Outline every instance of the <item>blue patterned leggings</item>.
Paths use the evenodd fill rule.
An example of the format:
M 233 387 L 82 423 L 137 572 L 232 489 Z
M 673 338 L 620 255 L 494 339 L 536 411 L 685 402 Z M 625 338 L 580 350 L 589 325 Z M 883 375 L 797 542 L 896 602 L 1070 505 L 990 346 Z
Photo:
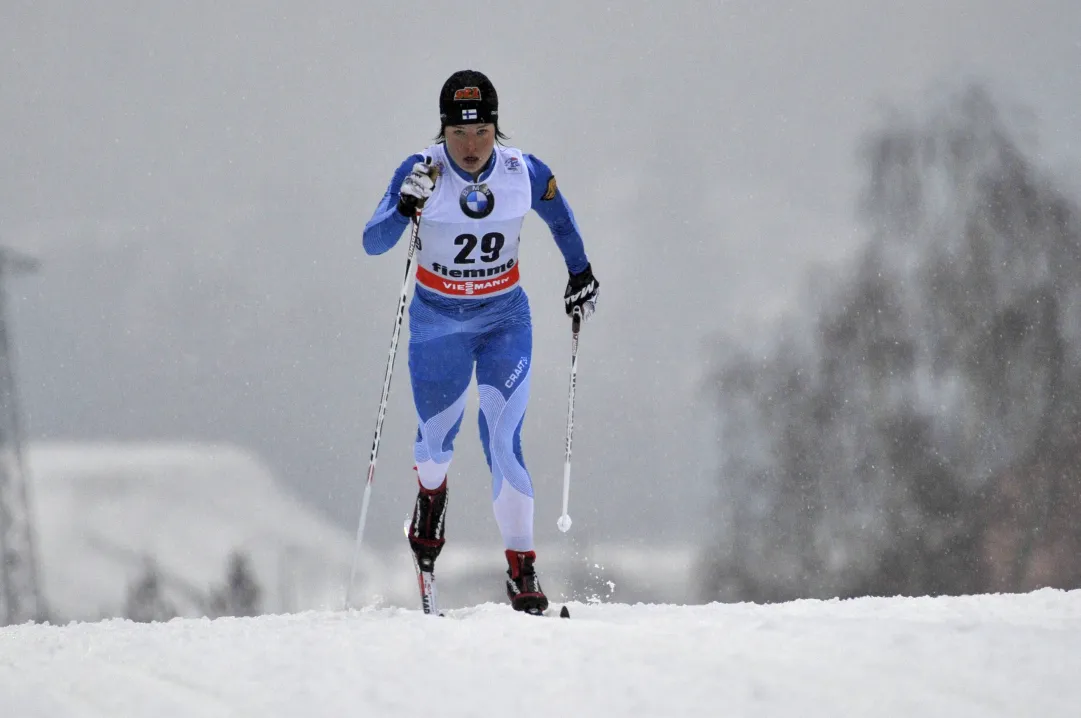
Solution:
M 533 487 L 522 456 L 521 431 L 529 397 L 532 332 L 529 303 L 521 289 L 465 311 L 449 311 L 424 300 L 419 292 L 410 305 L 409 367 L 413 396 L 419 420 L 414 452 L 419 478 L 424 487 L 434 489 L 443 482 L 452 459 L 454 442 L 463 418 L 468 388 L 475 369 L 480 402 L 479 429 L 485 455 L 492 477 L 493 510 L 507 549 L 526 551 L 533 550 Z

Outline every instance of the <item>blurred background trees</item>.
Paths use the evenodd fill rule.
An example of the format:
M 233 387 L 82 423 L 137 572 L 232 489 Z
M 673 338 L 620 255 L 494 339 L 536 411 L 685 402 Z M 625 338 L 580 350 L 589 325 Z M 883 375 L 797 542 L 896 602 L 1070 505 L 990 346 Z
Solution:
M 166 596 L 162 583 L 161 572 L 157 562 L 150 558 L 147 558 L 137 579 L 128 586 L 123 616 L 133 621 L 144 623 L 169 621 L 179 615 L 175 606 Z
M 226 616 L 247 617 L 260 615 L 263 611 L 261 606 L 262 590 L 258 583 L 249 557 L 244 552 L 234 551 L 229 557 L 225 582 L 222 586 L 215 588 L 210 594 L 208 616 L 212 618 Z
M 887 594 L 946 594 L 1081 586 L 1081 424 L 1081 226 L 1075 200 L 1039 167 L 1038 151 L 1015 134 L 987 91 L 975 85 L 948 99 L 924 119 L 893 115 L 861 148 L 866 177 L 860 210 L 869 241 L 845 274 L 820 275 L 806 316 L 790 317 L 764 349 L 745 340 L 723 342 L 710 383 L 719 411 L 720 466 L 717 546 L 710 555 L 704 600 L 758 600 Z
M 234 550 L 228 558 L 224 580 L 220 585 L 213 586 L 204 592 L 196 591 L 187 588 L 185 592 L 193 596 L 202 610 L 197 612 L 211 619 L 229 616 L 246 617 L 261 615 L 263 590 L 254 572 L 250 556 L 241 550 Z M 183 614 L 169 596 L 171 592 L 166 584 L 170 584 L 173 593 L 181 583 L 176 578 L 165 576 L 157 561 L 148 556 L 144 561 L 141 573 L 128 587 L 123 616 L 137 622 L 164 622 Z

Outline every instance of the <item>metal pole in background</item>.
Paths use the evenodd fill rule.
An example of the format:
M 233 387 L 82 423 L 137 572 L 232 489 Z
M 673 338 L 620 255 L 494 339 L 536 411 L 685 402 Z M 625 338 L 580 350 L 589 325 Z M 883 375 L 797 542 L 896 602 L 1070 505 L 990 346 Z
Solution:
M 35 531 L 29 482 L 23 455 L 23 438 L 7 312 L 6 279 L 11 276 L 30 273 L 38 269 L 38 261 L 7 249 L 0 247 L 0 620 L 4 626 L 44 618 L 46 611 L 39 581 Z

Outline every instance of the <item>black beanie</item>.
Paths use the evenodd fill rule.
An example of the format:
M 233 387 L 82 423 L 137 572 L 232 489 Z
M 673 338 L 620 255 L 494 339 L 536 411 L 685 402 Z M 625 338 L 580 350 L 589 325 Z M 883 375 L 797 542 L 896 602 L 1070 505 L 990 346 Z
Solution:
M 483 73 L 473 70 L 461 70 L 451 75 L 444 84 L 440 93 L 439 102 L 441 126 L 454 125 L 498 123 L 498 96 L 492 83 Z

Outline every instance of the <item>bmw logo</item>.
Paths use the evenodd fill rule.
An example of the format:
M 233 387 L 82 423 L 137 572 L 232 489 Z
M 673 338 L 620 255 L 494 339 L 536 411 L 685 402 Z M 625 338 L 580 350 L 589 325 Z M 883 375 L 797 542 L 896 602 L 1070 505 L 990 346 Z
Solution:
M 470 184 L 465 187 L 459 197 L 459 203 L 464 214 L 473 219 L 480 219 L 489 215 L 494 210 L 495 199 L 493 194 L 486 184 Z

